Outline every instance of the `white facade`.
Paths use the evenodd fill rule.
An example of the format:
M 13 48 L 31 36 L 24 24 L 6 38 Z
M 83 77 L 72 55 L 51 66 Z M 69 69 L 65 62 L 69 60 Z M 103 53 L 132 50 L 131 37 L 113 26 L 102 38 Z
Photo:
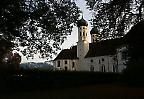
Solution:
M 113 67 L 113 66 L 115 63 L 113 60 L 113 56 L 98 56 L 100 57 L 95 57 L 87 58 L 85 59 L 89 68 L 89 71 L 106 72 L 114 72 Z
M 103 72 L 122 72 L 126 67 L 124 63 L 126 62 L 122 57 L 122 53 L 118 52 L 118 54 L 117 55 L 113 55 L 101 56 L 95 57 L 83 58 L 83 60 L 77 59 L 73 59 L 75 60 L 70 59 L 56 60 L 55 62 L 55 66 L 57 70 L 61 70 L 76 71 L 88 71 Z M 79 62 L 80 62 L 82 61 L 85 63 L 83 64 L 79 64 Z
M 77 65 L 78 67 L 78 60 L 76 59 L 72 60 L 68 59 L 64 59 L 62 60 L 56 60 L 54 63 L 54 67 L 55 65 L 56 70 L 64 70 L 73 71 L 77 71 L 78 69 Z
M 110 55 L 104 56 L 94 57 L 86 58 L 85 60 L 88 67 L 88 71 L 105 72 L 122 72 L 126 67 L 127 66 L 123 63 L 127 62 L 121 58 L 122 54 L 120 53 L 117 54 L 119 55 Z

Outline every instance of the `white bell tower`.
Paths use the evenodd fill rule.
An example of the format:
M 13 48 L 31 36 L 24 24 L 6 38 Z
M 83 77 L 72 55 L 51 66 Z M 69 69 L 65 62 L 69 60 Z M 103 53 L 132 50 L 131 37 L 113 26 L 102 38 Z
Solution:
M 82 19 L 78 21 L 77 27 L 78 25 L 78 36 L 77 51 L 77 56 L 79 59 L 78 65 L 79 63 L 78 70 L 79 70 L 83 71 L 88 70 L 86 66 L 85 65 L 85 60 L 84 59 L 86 55 L 89 50 L 89 44 L 87 35 L 88 33 L 88 24 L 83 18 L 82 16 Z

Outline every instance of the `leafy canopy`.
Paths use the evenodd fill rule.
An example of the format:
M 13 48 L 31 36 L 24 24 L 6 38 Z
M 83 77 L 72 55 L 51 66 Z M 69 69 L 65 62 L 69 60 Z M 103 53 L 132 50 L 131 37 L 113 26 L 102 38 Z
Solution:
M 42 58 L 47 57 L 51 57 L 53 53 L 54 55 L 59 48 L 60 50 L 60 46 L 64 41 L 67 35 L 71 34 L 72 29 L 73 27 L 76 23 L 79 16 L 80 11 L 76 4 L 70 0 L 0 0 L 0 35 L 1 35 L 0 39 L 4 38 L 5 39 L 11 41 L 15 44 L 14 50 L 15 49 L 19 50 L 19 46 L 23 46 L 22 54 L 28 57 L 33 57 L 35 53 L 40 53 Z
M 143 15 L 144 7 L 144 0 L 85 0 L 87 4 L 88 9 L 92 11 L 93 13 L 93 17 L 91 21 L 91 23 L 95 26 L 96 26 L 99 31 L 98 40 L 100 40 L 116 38 L 124 36 L 125 33 L 129 30 L 132 25 L 134 25 L 140 21 L 144 19 Z

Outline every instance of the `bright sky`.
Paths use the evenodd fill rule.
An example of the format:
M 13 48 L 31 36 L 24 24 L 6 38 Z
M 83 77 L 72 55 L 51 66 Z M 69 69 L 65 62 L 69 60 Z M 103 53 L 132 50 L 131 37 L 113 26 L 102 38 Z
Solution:
M 64 49 L 68 49 L 72 46 L 77 44 L 76 43 L 78 40 L 78 33 L 77 35 L 78 31 L 77 27 L 75 27 L 74 26 L 73 31 L 70 36 L 68 36 L 64 43 L 63 43 L 61 48 Z M 91 30 L 91 26 L 88 20 L 90 20 L 92 16 L 92 15 L 88 9 L 86 9 L 85 0 L 76 0 L 76 3 L 80 8 L 82 10 L 84 19 L 87 20 L 88 24 L 88 30 L 89 28 L 88 32 L 89 31 Z M 27 62 L 41 62 L 48 61 L 46 59 L 42 59 L 38 58 L 37 54 L 34 59 L 30 59 L 28 60 L 24 57 L 22 57 L 22 63 Z M 89 43 L 91 41 L 90 38 L 90 33 L 88 33 L 88 37 Z M 54 58 L 57 56 L 52 57 Z M 59 50 L 58 54 L 60 52 Z

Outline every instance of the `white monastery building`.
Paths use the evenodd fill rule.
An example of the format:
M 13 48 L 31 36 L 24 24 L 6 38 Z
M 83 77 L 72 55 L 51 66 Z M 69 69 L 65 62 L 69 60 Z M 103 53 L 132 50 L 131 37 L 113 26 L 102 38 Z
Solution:
M 126 67 L 125 62 L 126 64 L 126 45 L 124 42 L 123 38 L 112 39 L 100 41 L 98 43 L 97 38 L 98 31 L 95 26 L 90 32 L 91 36 L 91 43 L 88 42 L 88 25 L 86 21 L 82 18 L 82 19 L 78 21 L 77 25 L 78 29 L 78 40 L 77 45 L 70 48 L 71 49 L 66 49 L 62 50 L 54 60 L 54 65 L 57 70 L 61 70 L 76 71 L 86 71 L 105 72 L 122 72 Z

